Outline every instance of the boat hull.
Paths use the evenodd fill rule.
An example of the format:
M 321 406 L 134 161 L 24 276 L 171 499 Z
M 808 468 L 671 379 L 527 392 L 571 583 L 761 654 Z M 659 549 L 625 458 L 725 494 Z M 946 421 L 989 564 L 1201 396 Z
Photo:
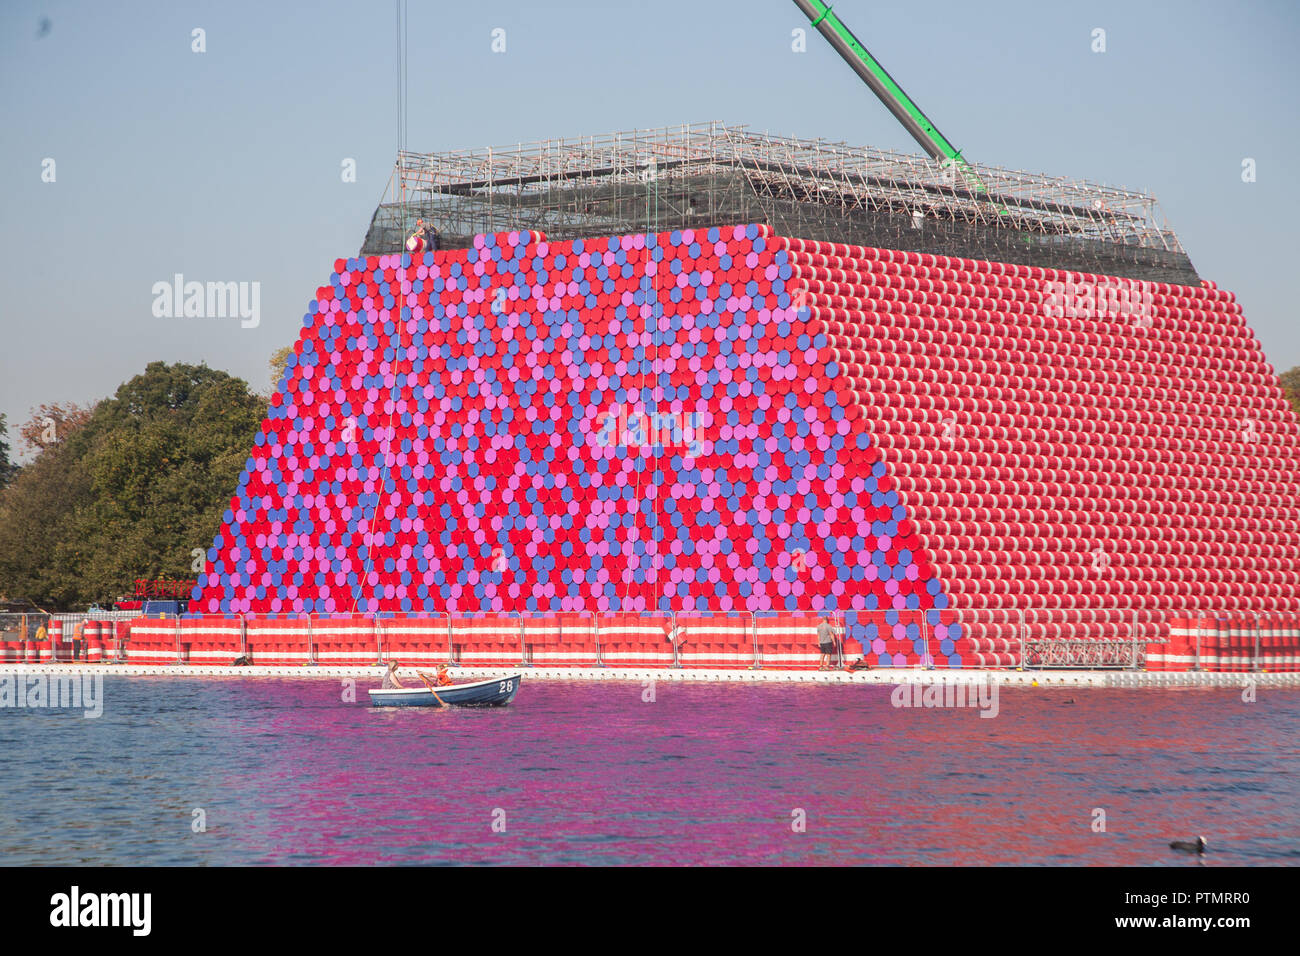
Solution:
M 454 684 L 437 688 L 436 694 L 427 687 L 379 688 L 369 690 L 372 706 L 423 707 L 455 706 L 478 707 L 503 706 L 511 702 L 518 690 L 522 677 L 519 673 L 504 677 L 463 684 Z

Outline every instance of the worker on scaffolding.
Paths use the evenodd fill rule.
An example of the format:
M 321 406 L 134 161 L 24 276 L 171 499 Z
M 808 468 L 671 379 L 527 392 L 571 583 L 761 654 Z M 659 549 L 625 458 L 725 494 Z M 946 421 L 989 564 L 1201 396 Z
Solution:
M 405 245 L 409 253 L 418 254 L 427 251 L 436 251 L 440 249 L 440 236 L 437 229 L 430 223 L 426 224 L 422 218 L 417 220 L 416 229 Z

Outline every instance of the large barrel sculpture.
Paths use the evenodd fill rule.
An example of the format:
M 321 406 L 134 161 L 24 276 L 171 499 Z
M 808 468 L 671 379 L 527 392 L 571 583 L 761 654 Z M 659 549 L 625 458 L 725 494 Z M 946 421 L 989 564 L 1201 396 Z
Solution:
M 1232 296 L 1207 282 L 1194 287 L 774 236 L 765 225 L 743 225 L 551 243 L 540 233 L 477 235 L 468 249 L 341 259 L 308 308 L 301 335 L 211 548 L 193 609 L 212 614 L 737 614 L 760 615 L 749 636 L 756 662 L 785 657 L 804 666 L 815 647 L 786 647 L 760 617 L 834 614 L 873 664 L 1013 666 L 1030 638 L 1123 640 L 1133 623 L 1296 611 L 1300 576 L 1300 426 Z M 1033 609 L 1033 628 L 967 633 L 966 621 Z M 503 658 L 546 652 L 546 636 L 474 652 Z M 699 661 L 745 663 L 746 648 L 730 640 Z M 1079 612 L 1132 611 L 1121 627 Z M 659 661 L 666 651 L 637 648 L 627 661 Z M 1241 660 L 1230 644 L 1205 658 Z M 698 652 L 668 643 L 668 657 Z

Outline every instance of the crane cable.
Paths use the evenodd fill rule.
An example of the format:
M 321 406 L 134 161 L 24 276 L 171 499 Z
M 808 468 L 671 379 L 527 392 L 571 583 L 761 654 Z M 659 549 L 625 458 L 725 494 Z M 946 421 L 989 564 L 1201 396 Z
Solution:
M 648 291 L 653 293 L 654 305 L 647 313 L 646 331 L 649 331 L 649 318 L 654 317 L 654 332 L 649 352 L 654 369 L 655 387 L 651 392 L 651 408 L 657 413 L 657 399 L 655 394 L 659 381 L 658 363 L 659 299 L 660 274 L 657 268 Z M 658 209 L 658 169 L 654 166 L 653 187 L 646 190 L 646 234 L 645 262 L 647 266 L 653 261 L 653 251 L 650 240 L 656 237 Z M 654 440 L 655 415 L 646 415 L 647 434 L 642 437 L 643 441 L 649 442 L 653 459 L 652 484 L 658 486 L 659 460 L 660 449 Z M 635 470 L 633 529 L 639 524 L 641 488 L 641 468 Z M 652 567 L 653 573 L 649 588 L 653 596 L 657 589 L 659 557 L 656 543 Z M 659 497 L 657 493 L 652 508 L 652 523 L 647 526 L 653 543 L 653 533 L 658 527 Z M 646 378 L 645 363 L 643 359 L 638 370 L 638 397 L 644 396 Z M 628 574 L 619 610 L 626 611 L 627 600 L 632 586 L 632 576 Z M 647 282 L 650 278 L 647 272 L 643 272 L 641 282 L 642 292 L 646 291 Z M 653 195 L 653 216 L 651 209 L 651 196 Z M 653 604 L 657 606 L 658 600 L 655 595 Z
M 390 391 L 390 407 L 385 436 L 380 480 L 371 510 L 366 522 L 366 540 L 367 560 L 363 573 L 353 591 L 352 615 L 356 614 L 362 590 L 375 563 L 374 526 L 391 471 L 389 459 L 392 454 L 393 423 L 400 394 L 400 369 L 403 356 L 409 361 L 409 350 L 402 344 L 403 332 L 402 305 L 399 296 L 395 320 L 397 337 L 393 358 L 393 385 Z M 407 19 L 406 0 L 395 0 L 397 77 L 396 105 L 397 123 L 397 174 L 400 178 L 401 196 L 401 226 L 399 232 L 399 241 L 404 241 L 407 214 L 403 154 L 406 145 L 407 123 Z

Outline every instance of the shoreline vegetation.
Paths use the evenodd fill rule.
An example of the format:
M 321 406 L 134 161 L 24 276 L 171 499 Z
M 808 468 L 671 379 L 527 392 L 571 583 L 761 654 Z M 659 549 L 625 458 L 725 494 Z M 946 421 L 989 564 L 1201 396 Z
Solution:
M 10 463 L 7 433 L 0 435 L 0 473 L 7 479 L 0 493 L 0 601 L 29 604 L 50 612 L 109 602 L 130 592 L 137 578 L 193 578 L 192 566 L 206 555 L 267 409 L 267 398 L 254 393 L 244 380 L 206 366 L 155 362 L 91 408 L 44 405 L 19 433 L 36 456 L 24 466 Z

